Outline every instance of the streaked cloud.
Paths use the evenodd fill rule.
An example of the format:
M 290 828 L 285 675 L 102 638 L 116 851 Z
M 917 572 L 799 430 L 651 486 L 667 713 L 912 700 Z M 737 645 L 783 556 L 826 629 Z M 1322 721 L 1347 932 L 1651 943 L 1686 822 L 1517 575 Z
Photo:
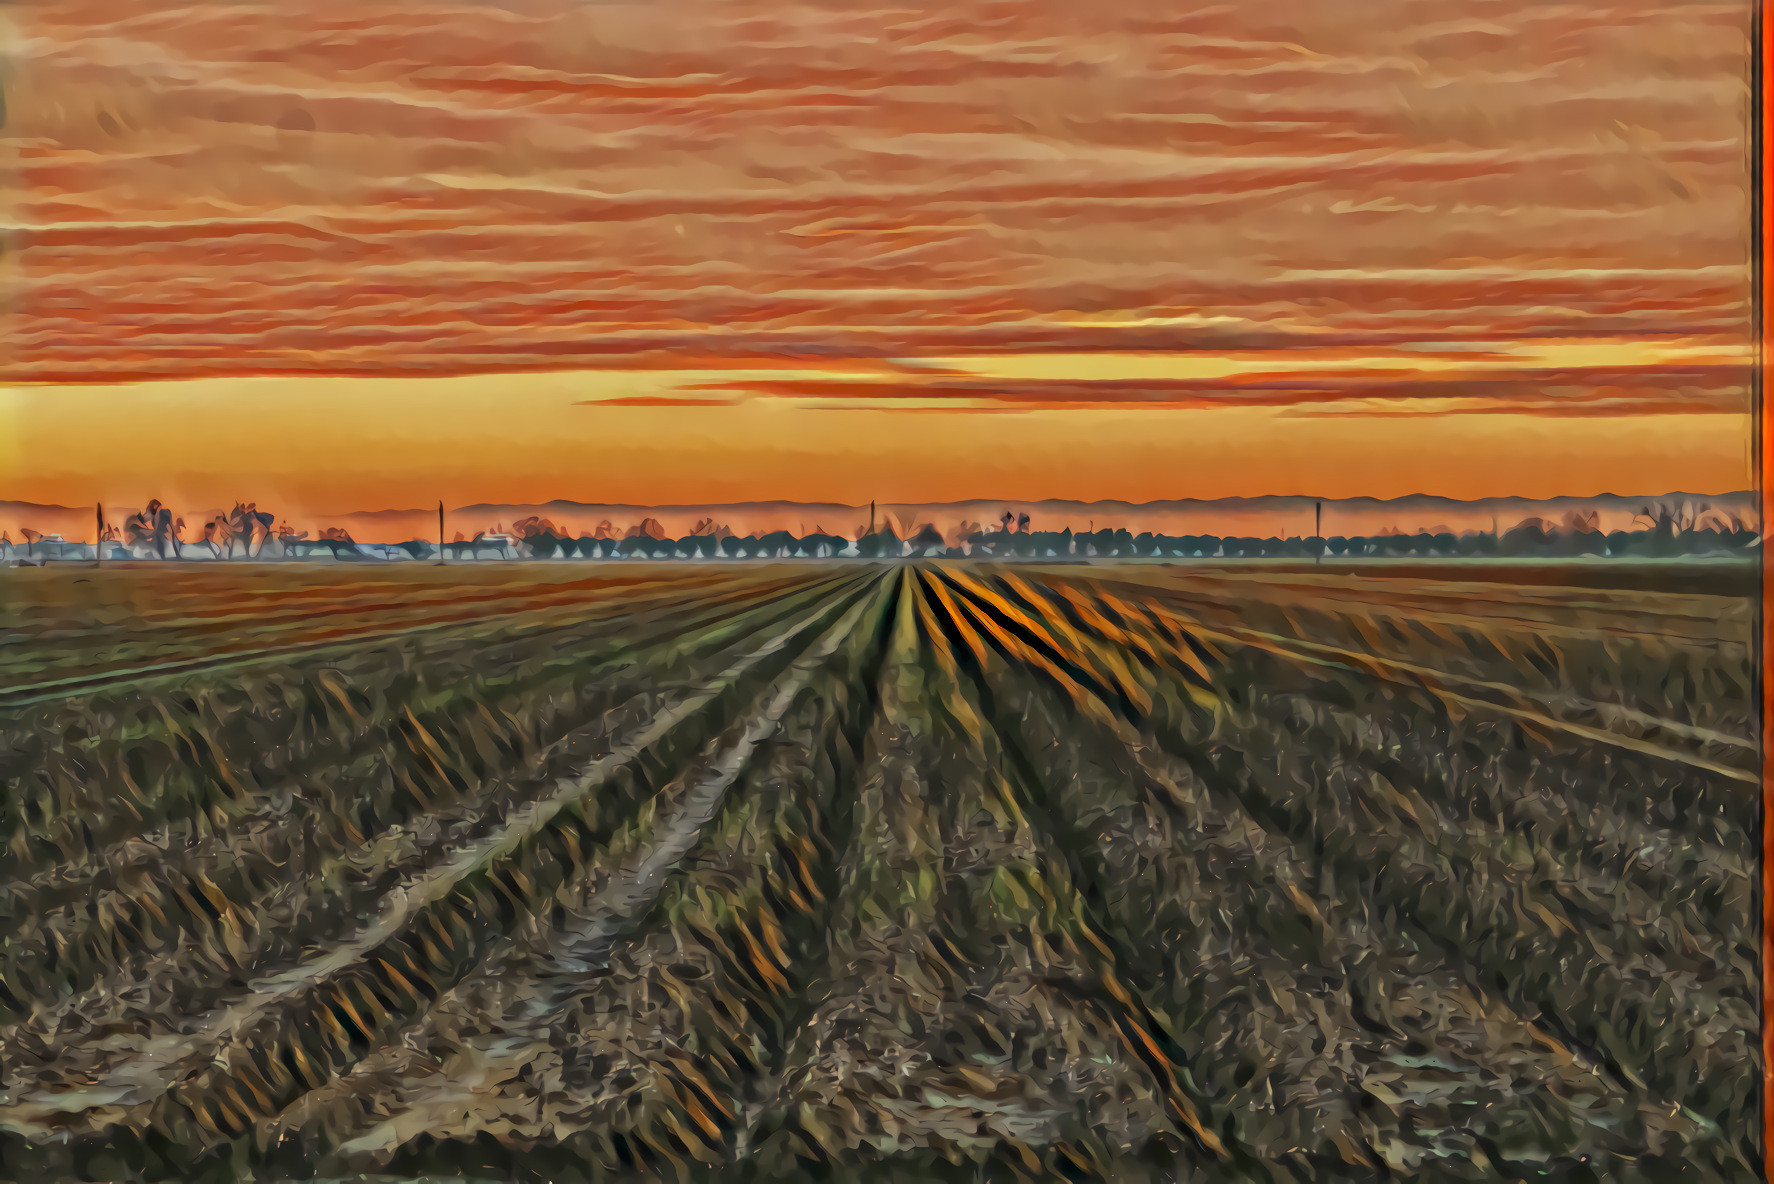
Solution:
M 460 501 L 565 495 L 716 499 L 989 496 L 1200 496 L 1281 488 L 1496 493 L 1740 486 L 1747 476 L 1749 298 L 1748 0 L 1636 0 L 1624 4 L 1281 0 L 1204 7 L 1049 0 L 889 8 L 789 0 L 437 0 L 66 1 L 21 8 L 7 95 L 14 169 L 0 282 L 12 312 L 0 410 L 13 434 L 1 496 L 81 502 L 110 473 L 122 497 L 151 496 L 168 472 L 204 499 L 267 485 L 292 503 Z M 249 407 L 276 460 L 217 445 L 207 428 Z M 375 472 L 347 471 L 338 433 L 376 454 Z
M 1234 406 L 1279 407 L 1300 415 L 1527 413 L 1559 416 L 1691 413 L 1744 415 L 1749 409 L 1750 352 L 1728 342 L 1606 340 L 1469 343 L 1459 350 L 1301 349 L 1218 353 L 1124 354 L 1082 353 L 999 354 L 905 360 L 900 367 L 786 377 L 765 373 L 686 380 L 683 390 L 785 400 L 828 409 L 868 406 L 902 409 L 990 411 L 1127 410 L 1196 410 Z
M 392 0 L 153 4 L 138 0 L 74 0 L 24 11 L 12 124 L 23 191 L 13 208 L 17 321 L 3 375 L 14 381 L 103 381 L 232 373 L 411 374 L 637 365 L 700 358 L 1225 349 L 1517 338 L 1742 335 L 1748 308 L 1746 128 L 1748 3 L 1428 7 L 1402 0 L 1297 0 L 1195 9 L 1153 3 L 904 9 L 753 0 L 589 5 L 568 0 L 422 4 Z

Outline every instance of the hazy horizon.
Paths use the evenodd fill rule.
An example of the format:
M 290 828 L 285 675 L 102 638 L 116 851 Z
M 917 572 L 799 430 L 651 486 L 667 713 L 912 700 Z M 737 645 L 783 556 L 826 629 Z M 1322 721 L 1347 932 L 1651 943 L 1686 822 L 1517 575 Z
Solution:
M 1036 530 L 1080 530 L 1107 527 L 1172 534 L 1247 534 L 1307 536 L 1319 505 L 1323 507 L 1325 534 L 1373 534 L 1388 530 L 1484 531 L 1499 525 L 1505 530 L 1530 517 L 1594 511 L 1601 530 L 1627 529 L 1642 506 L 1682 500 L 1759 521 L 1759 498 L 1752 490 L 1710 495 L 1679 491 L 1653 495 L 1594 495 L 1589 497 L 1452 499 L 1416 494 L 1394 499 L 1325 499 L 1284 495 L 1221 499 L 1159 499 L 1152 502 L 990 499 L 926 503 L 876 502 L 876 521 L 906 536 L 928 522 L 949 535 L 971 520 L 989 528 L 1003 512 L 1030 513 Z M 445 507 L 446 533 L 492 532 L 528 517 L 541 517 L 577 535 L 590 535 L 606 522 L 620 532 L 652 518 L 669 534 L 681 537 L 708 523 L 744 535 L 784 530 L 803 535 L 817 530 L 854 536 L 868 518 L 871 506 L 836 503 L 752 502 L 649 506 L 553 499 L 537 503 L 490 503 Z M 358 541 L 387 543 L 438 537 L 437 508 L 388 509 L 328 515 L 292 514 L 273 503 L 250 503 L 313 538 L 328 529 L 345 529 Z M 89 541 L 96 507 L 30 507 L 0 499 L 0 528 L 17 535 L 20 526 L 57 531 L 72 541 Z M 206 521 L 232 506 L 208 506 L 193 513 L 167 502 L 194 535 Z M 105 506 L 106 523 L 117 529 L 138 506 Z

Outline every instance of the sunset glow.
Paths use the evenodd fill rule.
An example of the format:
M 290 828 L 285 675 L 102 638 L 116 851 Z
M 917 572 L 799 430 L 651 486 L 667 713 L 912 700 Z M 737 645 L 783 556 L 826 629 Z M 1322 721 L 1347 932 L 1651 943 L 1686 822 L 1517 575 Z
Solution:
M 0 499 L 71 506 L 165 498 L 206 508 L 253 498 L 301 518 L 444 502 L 944 501 L 971 497 L 1153 500 L 1264 494 L 1518 496 L 1741 490 L 1749 474 L 1748 4 L 1548 4 L 1512 10 L 1507 29 L 1455 6 L 1301 0 L 1218 8 L 971 3 L 923 12 L 773 2 L 614 5 L 307 0 L 295 6 L 78 0 L 22 15 L 9 105 L 19 179 L 7 267 L 13 346 L 0 374 Z

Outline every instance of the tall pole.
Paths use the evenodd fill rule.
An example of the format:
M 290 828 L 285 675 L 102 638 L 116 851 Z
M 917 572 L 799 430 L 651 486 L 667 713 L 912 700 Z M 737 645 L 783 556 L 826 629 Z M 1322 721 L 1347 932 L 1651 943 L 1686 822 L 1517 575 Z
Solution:
M 445 553 L 445 516 L 444 505 L 441 499 L 438 504 L 439 546 L 438 563 L 443 564 Z
M 875 532 L 876 508 L 875 500 L 871 500 L 870 515 L 868 534 L 872 536 Z
M 1322 519 L 1323 503 L 1321 499 L 1316 501 L 1315 516 L 1315 536 L 1318 540 L 1318 550 L 1315 562 L 1321 562 L 1325 548 L 1325 543 L 1322 532 Z
M 102 549 L 104 529 L 102 502 L 96 504 L 96 524 L 94 558 L 95 564 L 102 564 Z

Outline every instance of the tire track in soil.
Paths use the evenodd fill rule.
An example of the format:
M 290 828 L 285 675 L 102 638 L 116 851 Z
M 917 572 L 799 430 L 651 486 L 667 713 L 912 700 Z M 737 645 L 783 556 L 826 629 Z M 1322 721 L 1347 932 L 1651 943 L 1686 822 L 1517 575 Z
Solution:
M 332 954 L 297 964 L 159 1039 L 160 1060 L 103 1052 L 106 1033 L 68 1034 L 98 1060 L 45 1072 L 26 1098 L 0 1094 L 0 1151 L 43 1149 L 52 1126 L 82 1155 L 203 1153 L 189 1170 L 271 1172 L 503 1163 L 512 1172 L 754 1179 L 930 1170 L 996 1178 L 1142 1179 L 1183 1167 L 1198 1180 L 1371 1179 L 1418 1171 L 1477 1181 L 1505 1174 L 1650 1180 L 1680 1165 L 1736 1178 L 1735 1148 L 1709 1119 L 1738 1111 L 1728 1090 L 1756 1050 L 1686 1083 L 1700 1041 L 1744 1027 L 1712 982 L 1736 964 L 1720 950 L 1695 949 L 1700 981 L 1632 986 L 1611 954 L 1625 921 L 1584 911 L 1599 870 L 1561 856 L 1547 885 L 1497 864 L 1516 818 L 1552 822 L 1526 781 L 1463 797 L 1431 752 L 1393 750 L 1466 714 L 1554 754 L 1599 741 L 1537 717 L 1640 732 L 1613 760 L 1625 794 L 1696 794 L 1729 778 L 1701 762 L 1729 735 L 1608 704 L 1522 700 L 1509 683 L 1405 662 L 1418 623 L 1402 611 L 1319 652 L 1294 644 L 1278 616 L 1202 621 L 1183 590 L 1034 570 L 906 565 L 860 577 L 757 647 L 741 625 L 734 645 L 756 659 L 711 699 L 683 698 L 589 769 L 440 850 L 424 872 Z M 810 754 L 816 727 L 849 743 L 861 785 L 829 818 L 830 855 L 801 860 L 789 892 L 830 888 L 798 939 L 754 910 L 645 925 L 697 871 L 673 872 L 756 796 L 800 793 L 768 779 L 759 752 Z M 629 980 L 678 1000 L 676 1026 L 623 1042 L 626 1083 L 598 1095 L 636 1110 L 556 1111 L 520 1061 L 597 996 L 610 958 L 634 961 Z M 1542 973 L 1568 954 L 1669 1022 L 1608 1035 L 1605 1018 L 1552 995 Z M 893 628 L 877 632 L 867 715 L 817 711 L 854 621 L 886 599 Z M 1697 903 L 1657 897 L 1635 871 L 1632 907 L 1655 910 L 1633 957 L 1710 933 Z M 1079 1057 L 1104 1064 L 1079 1078 L 1075 1118 L 1029 1106 L 1051 1072 Z M 416 1059 L 461 1039 L 481 1040 L 511 1086 L 468 1080 L 472 1056 L 437 1071 Z M 1643 857 L 1672 893 L 1724 883 L 1668 852 Z M 600 767 L 618 831 L 580 819 Z M 1315 689 L 1341 677 L 1372 691 L 1327 715 Z M 1118 1092 L 1136 1078 L 1164 1100 L 1159 1124 Z M 985 1061 L 952 1063 L 947 1043 L 980 1033 Z M 722 968 L 678 979 L 667 945 L 690 934 L 677 956 Z M 466 1115 L 478 1096 L 496 1098 L 501 1120 Z M 379 1111 L 378 1085 L 403 1083 L 395 1111 Z M 1459 855 L 1479 870 L 1471 886 L 1447 862 Z M 747 894 L 777 873 L 750 867 Z M 774 1056 L 750 1051 L 779 1030 Z M 540 989 L 519 1006 L 512 981 Z M 916 1061 L 919 1088 L 895 1076 Z
M 131 928 L 148 929 L 156 922 L 157 941 L 124 945 L 125 961 L 113 965 L 92 986 L 30 1016 L 31 1047 L 54 1037 L 47 1029 L 87 1005 L 107 1006 L 117 994 L 139 994 L 154 978 L 144 968 L 171 968 L 193 958 L 214 985 L 187 996 L 185 1006 L 200 1005 L 234 977 L 277 960 L 279 949 L 297 941 L 312 945 L 325 935 L 300 925 L 301 914 L 287 913 L 303 899 L 303 887 L 269 872 L 261 878 L 274 900 L 242 900 L 221 891 L 196 851 L 156 853 L 179 862 L 179 875 L 161 890 L 139 885 L 124 898 L 123 909 L 106 909 L 102 900 L 89 928 L 105 930 L 103 937 Z M 381 828 L 325 857 L 309 876 L 327 880 L 344 874 L 345 885 L 374 891 L 393 874 L 420 871 L 427 853 L 418 849 L 401 859 L 410 842 L 387 842 L 409 817 L 406 813 L 380 818 Z M 693 649 L 714 636 L 724 643 L 711 651 L 715 657 L 743 644 L 745 631 L 792 615 L 824 591 L 829 581 L 810 584 L 805 592 L 780 599 L 724 624 L 717 633 L 696 635 L 691 648 L 667 638 L 658 644 L 676 647 L 668 668 L 687 662 Z M 456 830 L 472 821 L 483 830 L 523 797 L 505 801 L 502 778 L 496 778 L 494 797 L 472 801 L 458 795 L 454 802 L 412 800 L 426 824 Z M 0 1026 L 0 1049 L 24 1056 L 17 1043 L 18 1022 Z M 59 960 L 67 955 L 63 944 L 80 940 L 80 932 L 57 935 Z M 588 677 L 628 657 L 619 655 L 584 669 Z M 339 912 L 340 892 L 333 893 L 335 916 L 347 920 L 355 903 L 347 898 L 345 911 Z M 536 755 L 541 759 L 573 738 L 570 732 Z M 303 834 L 300 818 L 291 816 L 287 824 L 294 834 Z M 8 974 L 16 984 L 22 970 L 15 964 Z M 259 916 L 255 903 L 269 907 L 269 915 Z M 33 948 L 28 942 L 21 951 L 28 960 Z M 45 918 L 31 914 L 33 924 Z
M 990 610 L 984 606 L 968 608 L 964 602 L 955 606 L 956 620 L 964 620 L 970 617 L 989 634 L 996 632 L 1001 644 L 999 649 L 988 651 L 979 647 L 984 643 L 976 642 L 974 647 L 984 660 L 986 652 L 996 652 L 1014 664 L 1026 660 L 1029 650 L 1013 643 L 1003 648 L 1010 638 L 1002 632 L 1004 626 L 995 624 L 987 614 Z M 1096 726 L 1104 727 L 1138 755 L 1143 749 L 1144 742 L 1130 731 L 1119 715 L 1105 704 L 1095 711 L 1085 713 Z M 1284 857 L 1284 862 L 1292 862 L 1298 870 L 1287 872 L 1283 866 L 1264 875 L 1281 883 L 1309 886 L 1316 882 L 1317 876 L 1312 871 L 1316 861 L 1304 852 L 1295 851 L 1291 856 Z M 1050 663 L 1049 678 L 1066 693 L 1075 699 L 1082 688 L 1059 671 L 1060 667 L 1079 670 L 1088 662 L 1081 654 Z M 1303 916 L 1309 919 L 1313 927 L 1324 932 L 1328 941 L 1334 941 L 1335 936 L 1321 902 L 1313 902 L 1295 889 L 1291 889 L 1301 906 Z M 1613 1082 L 1606 1091 L 1618 1096 L 1629 1096 L 1631 1092 L 1615 1069 Z M 1281 845 L 1274 850 L 1279 853 L 1293 847 L 1294 842 L 1284 829 L 1273 833 Z M 1575 1063 L 1599 1068 L 1605 1059 L 1592 1053 L 1586 1057 L 1576 1057 Z M 1148 758 L 1141 757 L 1138 762 L 1149 776 L 1157 776 L 1161 785 L 1165 780 L 1163 774 L 1156 772 Z M 1437 938 L 1434 943 L 1459 965 L 1458 950 Z M 1235 811 L 1244 809 L 1243 794 L 1234 787 L 1231 802 Z M 1254 825 L 1265 831 L 1270 830 L 1270 823 L 1262 820 L 1262 814 L 1252 819 Z M 1221 803 L 1213 809 L 1216 816 L 1224 816 L 1225 805 Z M 1264 857 L 1272 862 L 1275 853 Z M 1672 1113 L 1666 1104 L 1663 1113 Z M 1566 1033 L 1565 1044 L 1572 1042 Z M 1567 1054 L 1565 1059 L 1569 1062 L 1573 1059 Z M 1053 644 L 1049 636 L 1045 643 Z M 1494 1004 L 1485 1004 L 1493 1010 Z M 1504 1015 L 1510 1011 L 1505 1006 Z
M 708 743 L 689 769 L 659 791 L 654 821 L 619 865 L 561 890 L 585 898 L 576 905 L 563 900 L 556 913 L 565 912 L 566 924 L 553 920 L 505 940 L 480 969 L 438 1000 L 417 1023 L 424 1028 L 440 1015 L 460 1011 L 471 997 L 509 993 L 518 996 L 514 1009 L 475 1021 L 505 1033 L 504 1047 L 477 1058 L 477 1079 L 497 1078 L 503 1068 L 515 1072 L 534 1051 L 550 1017 L 563 1014 L 586 988 L 587 980 L 607 963 L 612 946 L 651 908 L 671 872 L 696 845 L 760 746 L 776 733 L 791 706 L 866 620 L 879 614 L 891 591 L 885 578 L 878 588 L 818 641 L 723 734 Z M 471 1133 L 448 1116 L 468 1113 L 478 1096 L 471 1082 L 445 1081 L 406 1109 L 340 1143 L 334 1152 L 339 1165 L 384 1161 L 387 1154 L 436 1129 L 457 1129 L 459 1138 Z M 413 1048 L 389 1045 L 385 1054 L 359 1066 L 362 1076 L 400 1074 L 401 1063 L 413 1060 Z M 729 1114 L 724 1100 L 707 1095 L 706 1076 L 688 1069 L 708 1099 L 716 1114 Z M 430 1044 L 422 1033 L 415 1043 Z
M 401 937 L 401 948 L 374 962 L 379 977 L 401 985 L 381 1010 L 398 1011 L 400 998 L 426 993 L 431 977 L 424 969 L 425 958 L 403 938 L 415 921 L 429 918 L 433 938 L 417 930 L 417 943 L 453 948 L 459 939 L 447 917 L 454 905 L 470 920 L 486 908 L 483 888 L 463 897 L 457 888 L 472 877 L 491 877 L 525 844 L 545 835 L 555 818 L 710 704 L 748 673 L 819 621 L 815 613 L 770 636 L 726 671 L 575 778 L 564 779 L 553 794 L 520 807 L 495 831 L 453 852 L 445 861 L 388 895 L 380 914 L 369 926 L 317 958 L 258 982 L 247 997 L 203 1016 L 193 1030 L 170 1032 L 141 1042 L 134 1055 L 84 1087 L 70 1091 L 34 1091 L 16 1086 L 0 1099 L 0 1128 L 27 1133 L 46 1124 L 64 1125 L 71 1116 L 91 1111 L 91 1123 L 141 1121 L 141 1111 L 194 1070 L 200 1075 L 178 1091 L 193 1100 L 155 1114 L 157 1125 L 187 1126 L 179 1115 L 187 1110 L 195 1121 L 194 1133 L 204 1144 L 245 1123 L 242 1106 L 250 1113 L 265 1106 L 259 1099 L 292 1092 L 297 1081 L 309 1081 L 332 1057 L 316 1065 L 285 1040 L 275 1040 L 286 1052 L 268 1057 L 273 1066 L 293 1056 L 294 1071 L 271 1073 L 285 1082 L 257 1080 L 235 1094 L 232 1106 L 205 1103 L 203 1063 L 229 1064 L 255 1043 L 253 1032 L 265 1022 L 282 1029 L 279 1012 L 312 1010 L 321 1021 L 341 1013 L 351 1018 L 356 1031 L 378 1026 L 353 1012 L 378 1010 L 361 997 L 355 1006 L 325 989 L 336 976 L 367 965 L 372 955 Z M 389 989 L 360 986 L 359 992 L 386 998 Z M 846 583 L 837 603 L 859 597 Z M 329 1025 L 338 1037 L 345 1034 L 336 1018 Z M 350 1046 L 349 1036 L 334 1045 Z

